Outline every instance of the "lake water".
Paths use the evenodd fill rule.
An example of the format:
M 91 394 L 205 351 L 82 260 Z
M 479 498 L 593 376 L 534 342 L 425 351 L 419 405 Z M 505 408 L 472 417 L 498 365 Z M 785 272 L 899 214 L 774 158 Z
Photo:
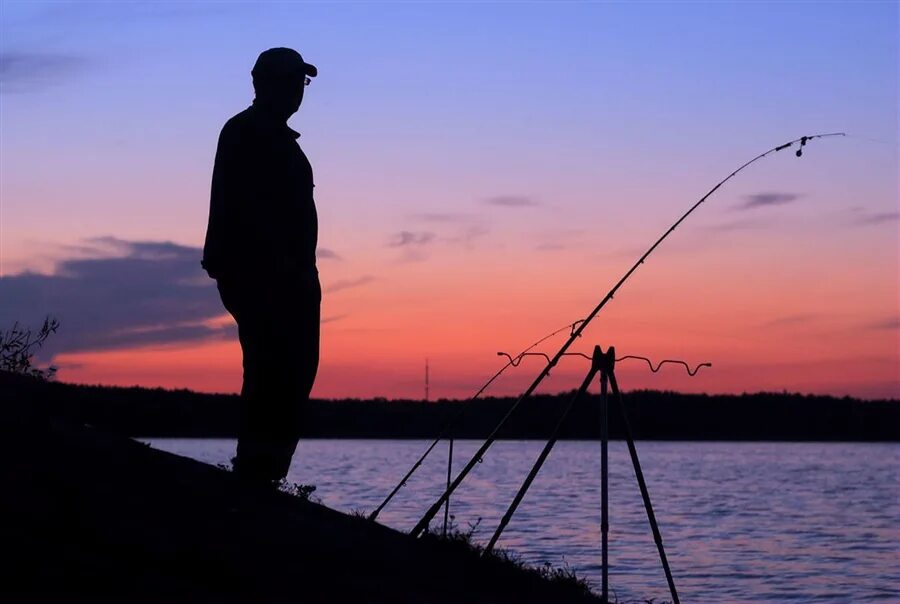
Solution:
M 683 602 L 900 602 L 900 445 L 887 444 L 637 442 L 638 451 L 679 595 Z M 568 565 L 600 591 L 600 467 L 598 442 L 559 442 L 498 543 L 532 564 Z M 316 494 L 324 504 L 341 511 L 373 510 L 430 444 L 424 441 L 309 440 L 300 444 L 288 479 L 292 482 L 317 485 Z M 610 445 L 610 588 L 620 600 L 670 599 L 625 443 L 613 441 Z M 464 529 L 478 523 L 474 539 L 485 544 L 544 444 L 536 441 L 498 441 L 457 491 L 450 505 L 455 524 Z M 407 532 L 442 491 L 446 480 L 447 448 L 442 442 L 383 512 L 378 521 Z M 227 463 L 234 450 L 234 440 L 150 439 L 152 446 L 214 464 Z M 456 442 L 454 468 L 457 472 L 481 444 L 473 441 Z M 440 528 L 442 513 L 433 526 Z

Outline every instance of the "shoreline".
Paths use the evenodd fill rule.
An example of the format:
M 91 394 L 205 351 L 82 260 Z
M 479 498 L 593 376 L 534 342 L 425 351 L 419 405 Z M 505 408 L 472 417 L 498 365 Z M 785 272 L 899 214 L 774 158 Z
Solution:
M 47 411 L 38 398 L 4 405 L 6 414 L 0 425 L 0 475 L 7 495 L 0 499 L 5 547 L 9 555 L 0 589 L 6 601 L 315 601 L 398 602 L 597 602 L 582 583 L 570 578 L 547 576 L 507 560 L 479 557 L 476 550 L 464 544 L 430 538 L 417 540 L 393 529 L 277 491 L 251 492 L 241 487 L 231 473 L 194 460 L 159 451 L 132 439 L 60 419 Z

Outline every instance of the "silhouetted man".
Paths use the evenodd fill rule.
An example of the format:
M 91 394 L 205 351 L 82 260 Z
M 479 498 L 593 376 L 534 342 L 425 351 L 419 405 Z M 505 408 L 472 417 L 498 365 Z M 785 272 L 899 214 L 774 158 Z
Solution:
M 239 437 L 233 470 L 243 479 L 253 484 L 267 484 L 285 477 L 297 444 L 302 411 L 306 408 L 318 367 L 321 290 L 316 267 L 317 215 L 313 197 L 313 174 L 309 161 L 297 143 L 298 133 L 289 128 L 286 120 L 300 108 L 306 86 L 318 72 L 295 51 L 287 48 L 272 48 L 260 54 L 252 71 L 255 98 L 251 106 L 228 120 L 220 133 L 212 179 L 210 211 L 202 265 L 215 280 L 224 306 L 236 319 L 243 356 L 243 375 Z

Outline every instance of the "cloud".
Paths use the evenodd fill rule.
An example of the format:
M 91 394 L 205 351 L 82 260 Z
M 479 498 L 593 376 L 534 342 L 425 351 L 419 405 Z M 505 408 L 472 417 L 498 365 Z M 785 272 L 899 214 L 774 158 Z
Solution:
M 900 212 L 893 211 L 895 212 L 889 212 L 864 214 L 856 218 L 855 224 L 860 225 L 874 225 L 895 222 L 900 220 Z
M 422 213 L 412 215 L 413 218 L 419 220 L 427 222 L 444 223 L 449 223 L 470 222 L 476 219 L 476 217 L 468 214 L 458 213 Z
M 218 337 L 233 337 L 237 335 L 236 325 L 232 325 L 215 328 L 201 323 L 184 323 L 170 326 L 165 326 L 141 328 L 125 328 L 119 331 L 111 331 L 104 336 L 102 345 L 85 347 L 90 350 L 129 348 L 138 346 L 161 345 L 168 345 L 193 341 L 203 341 Z
M 326 291 L 332 293 L 346 289 L 358 287 L 370 283 L 376 279 L 370 275 L 365 275 L 356 279 L 344 280 L 340 280 L 333 283 L 329 286 L 325 288 Z
M 740 204 L 736 209 L 741 210 L 747 210 L 770 206 L 783 205 L 790 203 L 799 199 L 802 195 L 793 193 L 777 192 L 763 192 L 744 196 L 744 203 Z
M 402 255 L 396 258 L 395 262 L 400 264 L 422 262 L 428 260 L 431 256 L 428 254 L 421 251 L 421 248 L 407 248 Z
M 819 316 L 814 314 L 795 314 L 775 318 L 761 324 L 761 327 L 780 327 L 804 324 L 807 324 L 820 318 Z
M 401 231 L 393 236 L 388 244 L 391 247 L 419 246 L 427 244 L 431 242 L 435 239 L 435 234 L 430 232 L 421 232 Z
M 343 258 L 334 251 L 328 248 L 319 247 L 316 251 L 316 255 L 317 259 L 322 259 L 343 260 Z
M 322 324 L 339 321 L 349 316 L 349 312 L 344 314 L 336 315 L 322 318 L 321 321 Z
M 461 244 L 468 247 L 477 240 L 488 234 L 490 230 L 484 223 L 484 217 L 477 214 L 459 213 L 453 212 L 439 213 L 427 213 L 415 214 L 411 216 L 415 220 L 446 225 L 445 231 L 452 231 L 435 240 L 439 242 L 449 244 Z M 395 236 L 391 246 L 398 247 L 402 241 L 401 234 Z M 418 241 L 415 243 L 428 243 L 433 240 L 430 238 L 426 241 Z M 416 258 L 421 260 L 422 254 L 418 254 Z M 409 240 L 406 244 L 411 244 L 414 242 Z M 411 238 L 407 234 L 407 239 Z
M 58 261 L 54 274 L 24 273 L 0 277 L 0 326 L 11 326 L 15 321 L 35 327 L 48 314 L 59 319 L 61 329 L 49 339 L 41 357 L 65 352 L 105 350 L 152 344 L 166 344 L 229 337 L 233 334 L 233 326 L 207 324 L 225 313 L 213 281 L 206 277 L 200 266 L 201 249 L 168 242 L 128 241 L 106 237 L 87 240 L 80 250 L 79 257 Z
M 484 203 L 495 206 L 506 207 L 532 207 L 540 205 L 535 199 L 526 196 L 512 195 L 503 195 L 489 198 L 483 201 Z
M 868 325 L 868 329 L 879 330 L 900 330 L 900 316 L 895 316 L 893 317 L 889 317 L 880 321 L 875 322 Z
M 451 244 L 462 244 L 465 246 L 469 246 L 477 240 L 487 235 L 491 231 L 487 227 L 479 225 L 473 225 L 466 228 L 452 236 L 443 239 L 444 242 Z
M 760 229 L 765 228 L 771 224 L 766 221 L 747 219 L 740 219 L 707 226 L 707 230 L 717 232 L 729 232 Z
M 636 247 L 629 247 L 627 248 L 621 248 L 598 254 L 598 257 L 606 259 L 630 259 L 634 260 L 640 257 L 646 250 L 646 248 Z
M 5 52 L 0 55 L 0 93 L 21 93 L 41 91 L 83 71 L 88 63 L 83 57 L 63 54 L 19 52 Z

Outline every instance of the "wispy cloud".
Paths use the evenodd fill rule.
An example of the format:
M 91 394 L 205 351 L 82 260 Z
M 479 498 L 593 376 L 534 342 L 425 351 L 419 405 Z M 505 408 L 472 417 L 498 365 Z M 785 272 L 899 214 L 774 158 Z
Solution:
M 336 281 L 324 289 L 328 292 L 332 293 L 343 290 L 363 286 L 375 280 L 373 276 L 369 275 L 365 275 L 355 279 L 341 280 Z
M 321 319 L 322 324 L 339 321 L 349 316 L 349 313 L 344 313 L 346 314 L 335 315 L 327 317 Z
M 433 241 L 453 245 L 458 243 L 467 247 L 490 232 L 484 216 L 478 214 L 450 212 L 444 212 L 415 214 L 410 217 L 415 220 L 434 224 L 446 234 L 435 234 L 432 238 L 430 233 L 418 233 L 402 232 L 394 236 L 391 245 L 397 247 L 408 245 L 429 243 Z M 424 256 L 420 253 L 412 256 L 407 255 L 406 260 L 420 260 Z
M 442 240 L 443 241 L 450 244 L 462 244 L 466 246 L 470 245 L 479 239 L 489 234 L 491 230 L 485 226 L 479 225 L 472 225 Z
M 897 222 L 900 218 L 900 212 L 895 212 L 869 213 L 863 213 L 857 216 L 853 224 L 862 225 L 874 225 Z
M 533 207 L 539 205 L 538 201 L 531 197 L 518 195 L 503 195 L 499 196 L 495 196 L 484 200 L 484 203 L 495 206 L 512 208 L 519 207 Z
M 426 222 L 439 223 L 453 223 L 470 222 L 477 220 L 477 216 L 461 213 L 421 213 L 412 215 L 414 219 Z
M 316 251 L 316 255 L 317 259 L 321 259 L 342 260 L 343 258 L 334 251 L 328 248 L 319 247 Z
M 389 247 L 419 246 L 432 242 L 435 238 L 435 234 L 431 232 L 424 232 L 402 231 L 393 236 L 388 244 Z
M 598 257 L 606 259 L 606 258 L 613 259 L 636 259 L 641 256 L 642 253 L 646 251 L 644 248 L 636 247 L 630 247 L 626 248 L 622 248 L 611 250 L 607 252 L 598 253 Z
M 44 53 L 22 52 L 13 52 L 0 53 L 0 93 L 19 93 L 38 92 L 61 82 L 83 71 L 89 63 L 85 58 L 73 55 Z
M 892 316 L 879 321 L 874 322 L 868 325 L 868 329 L 879 330 L 900 330 L 900 316 Z
M 751 219 L 740 219 L 716 224 L 706 227 L 708 231 L 721 232 L 730 232 L 766 228 L 769 224 L 769 222 Z
M 778 317 L 760 324 L 761 327 L 782 327 L 800 325 L 809 323 L 819 319 L 819 315 L 806 313 L 804 314 L 797 314 Z
M 735 208 L 739 210 L 748 210 L 773 206 L 784 205 L 793 202 L 802 197 L 800 194 L 781 192 L 763 192 L 744 196 L 744 202 Z

